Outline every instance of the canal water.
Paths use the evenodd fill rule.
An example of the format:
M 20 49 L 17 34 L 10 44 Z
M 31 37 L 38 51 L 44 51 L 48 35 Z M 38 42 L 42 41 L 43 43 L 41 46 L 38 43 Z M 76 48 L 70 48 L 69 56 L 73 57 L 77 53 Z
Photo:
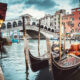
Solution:
M 3 72 L 4 74 L 5 80 L 50 80 L 49 72 L 48 68 L 46 68 L 42 70 L 35 72 L 31 72 L 33 71 L 29 68 L 27 76 L 26 75 L 26 71 L 25 73 L 26 69 L 25 66 L 24 51 L 24 41 L 19 42 L 21 43 L 13 43 L 12 46 L 5 46 L 6 52 L 7 50 L 7 55 L 5 55 L 6 57 L 2 59 L 0 59 L 0 64 L 2 67 Z M 29 47 L 31 52 L 34 56 L 38 56 L 38 47 L 37 49 L 38 45 L 38 41 L 36 40 L 29 40 Z M 41 51 L 40 52 L 42 56 L 45 52 L 46 54 L 47 49 L 46 48 L 46 41 L 44 40 L 42 40 L 40 41 L 41 45 L 40 43 L 40 49 Z M 67 47 L 69 47 L 70 43 L 69 41 L 67 41 L 66 46 Z M 72 42 L 73 44 L 74 42 L 75 41 Z M 52 40 L 51 43 L 53 42 Z

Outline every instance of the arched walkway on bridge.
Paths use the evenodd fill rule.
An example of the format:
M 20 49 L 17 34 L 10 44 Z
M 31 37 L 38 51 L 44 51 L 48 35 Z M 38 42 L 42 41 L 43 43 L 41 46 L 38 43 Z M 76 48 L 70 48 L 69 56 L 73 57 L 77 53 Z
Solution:
M 17 22 L 14 21 L 13 23 L 13 27 L 17 27 Z
M 41 25 L 40 28 L 43 28 L 43 25 Z
M 32 25 L 36 25 L 36 23 L 34 22 L 32 22 Z
M 50 27 L 49 29 L 48 27 L 48 31 L 51 31 Z
M 2 23 L 2 25 L 1 29 L 5 29 L 6 27 L 5 23 Z
M 51 32 L 54 32 L 54 29 L 52 29 Z
M 7 28 L 11 28 L 12 24 L 11 26 L 11 22 L 8 22 L 7 24 Z
M 18 26 L 22 26 L 22 21 L 18 21 Z
M 43 28 L 47 30 L 47 27 L 46 26 Z

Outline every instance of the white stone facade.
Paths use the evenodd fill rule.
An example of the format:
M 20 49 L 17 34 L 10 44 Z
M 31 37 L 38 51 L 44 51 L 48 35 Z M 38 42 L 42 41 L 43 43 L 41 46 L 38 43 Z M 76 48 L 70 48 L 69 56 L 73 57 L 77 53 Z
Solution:
M 50 14 L 43 16 L 45 17 L 41 18 L 41 25 L 43 25 L 44 29 L 46 25 L 47 29 L 50 28 L 50 29 L 54 29 L 55 32 L 59 32 L 59 15 L 63 16 L 64 14 L 65 16 L 66 12 L 65 10 L 58 10 L 60 11 L 55 11 L 57 12 L 53 15 L 48 15 Z

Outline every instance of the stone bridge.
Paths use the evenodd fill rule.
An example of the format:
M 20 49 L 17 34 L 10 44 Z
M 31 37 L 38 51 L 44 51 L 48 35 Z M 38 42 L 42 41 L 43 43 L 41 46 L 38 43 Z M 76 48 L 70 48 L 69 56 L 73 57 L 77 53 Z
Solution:
M 26 33 L 27 31 L 28 35 L 30 35 L 30 37 L 34 37 L 37 38 L 38 37 L 38 33 L 39 27 L 35 26 L 37 25 L 31 26 L 27 26 L 26 24 L 25 30 L 26 28 Z M 50 37 L 56 34 L 53 32 L 53 31 L 45 29 L 46 28 L 41 27 L 40 31 L 41 35 L 41 38 Z M 11 33 L 12 31 L 16 32 L 18 30 L 21 32 L 23 32 L 23 27 L 21 26 L 16 27 L 7 28 L 0 30 L 4 33 L 8 33 L 6 32 L 10 33 L 9 32 Z

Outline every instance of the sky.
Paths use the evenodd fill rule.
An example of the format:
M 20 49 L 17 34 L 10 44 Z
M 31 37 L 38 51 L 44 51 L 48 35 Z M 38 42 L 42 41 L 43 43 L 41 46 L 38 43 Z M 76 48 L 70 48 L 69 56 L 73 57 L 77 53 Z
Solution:
M 53 15 L 57 10 L 64 9 L 68 12 L 71 13 L 71 9 L 74 8 L 78 7 L 79 3 L 79 0 L 0 0 L 0 2 L 8 3 L 8 6 L 6 16 L 6 20 L 18 18 L 20 16 L 24 14 L 29 14 L 33 16 L 33 17 L 38 19 L 42 17 L 44 17 L 45 14 L 49 14 Z

